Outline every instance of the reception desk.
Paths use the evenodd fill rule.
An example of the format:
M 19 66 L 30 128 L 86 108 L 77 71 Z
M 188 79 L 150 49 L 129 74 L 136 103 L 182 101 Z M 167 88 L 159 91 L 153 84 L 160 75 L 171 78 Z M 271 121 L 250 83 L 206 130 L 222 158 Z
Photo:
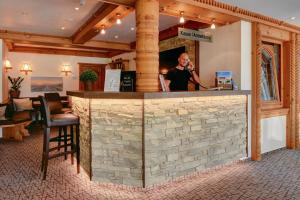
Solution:
M 113 183 L 145 187 L 171 180 L 176 177 L 190 174 L 197 171 L 234 161 L 247 156 L 247 96 L 251 93 L 247 91 L 206 91 L 186 92 L 118 93 L 75 91 L 68 91 L 74 112 L 80 116 L 80 126 L 81 164 L 83 168 L 90 176 L 92 180 L 103 183 Z

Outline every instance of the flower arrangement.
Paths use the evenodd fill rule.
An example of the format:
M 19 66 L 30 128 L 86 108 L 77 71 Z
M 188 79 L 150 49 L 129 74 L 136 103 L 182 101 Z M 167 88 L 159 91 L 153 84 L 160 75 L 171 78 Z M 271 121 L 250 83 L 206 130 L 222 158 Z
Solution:
M 11 87 L 9 93 L 11 99 L 14 98 L 19 98 L 20 94 L 20 90 L 19 90 L 21 86 L 22 81 L 23 83 L 24 78 L 21 77 L 13 78 L 9 76 L 8 75 L 8 79 L 11 85 Z
M 98 77 L 97 73 L 92 70 L 88 69 L 89 70 L 86 70 L 80 74 L 80 81 L 85 81 L 83 82 L 88 81 L 94 82 L 97 81 Z
M 11 86 L 11 90 L 16 91 L 18 91 L 20 89 L 21 85 L 22 81 L 23 83 L 24 78 L 20 77 L 15 78 L 11 78 L 9 75 L 8 78 L 10 82 Z

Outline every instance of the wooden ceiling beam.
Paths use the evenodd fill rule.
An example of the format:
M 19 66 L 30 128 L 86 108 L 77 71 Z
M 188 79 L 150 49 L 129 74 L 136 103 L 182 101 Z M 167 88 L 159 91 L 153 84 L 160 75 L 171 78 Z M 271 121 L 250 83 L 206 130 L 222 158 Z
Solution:
M 73 43 L 80 44 L 82 44 L 88 41 L 94 37 L 99 34 L 101 28 L 103 27 L 106 29 L 110 28 L 112 26 L 116 23 L 117 18 L 121 19 L 128 15 L 129 13 L 133 11 L 133 8 L 128 7 L 121 5 L 116 5 L 112 4 L 104 3 L 77 31 L 73 34 L 72 39 Z
M 292 24 L 290 24 L 284 21 L 260 14 L 228 4 L 213 0 L 160 0 L 160 8 L 162 13 L 174 15 L 179 16 L 179 11 L 184 11 L 184 14 L 190 16 L 189 19 L 197 21 L 197 14 L 201 20 L 203 13 L 207 17 L 218 19 L 228 19 L 233 18 L 231 19 L 243 20 L 253 22 L 257 22 L 284 30 L 291 31 L 291 32 L 300 33 L 300 27 Z M 227 22 L 231 23 L 229 20 Z
M 198 22 L 200 22 L 208 24 L 212 24 L 214 19 L 214 23 L 218 25 L 224 25 L 228 23 L 232 23 L 240 20 L 240 18 L 233 16 L 228 15 L 214 11 L 215 10 L 210 10 L 206 8 L 193 5 L 190 4 L 185 2 L 181 2 L 180 0 L 160 0 L 160 12 L 161 14 L 180 18 L 180 12 L 184 12 L 183 16 L 184 16 L 186 20 L 190 20 Z
M 60 49 L 39 47 L 21 46 L 13 46 L 15 47 L 11 50 L 9 51 L 14 52 L 32 53 L 45 54 L 64 55 L 82 56 L 87 57 L 94 57 L 109 58 L 109 57 L 108 53 L 99 52 L 85 51 L 79 50 L 81 51 L 74 50 L 70 50 Z
M 14 47 L 14 43 L 10 41 L 5 41 L 7 40 L 4 41 L 9 51 L 11 51 Z
M 103 41 L 93 40 L 89 41 L 84 44 L 79 44 L 81 45 L 75 44 L 77 45 L 73 44 L 71 39 L 67 37 L 63 37 L 53 36 L 43 35 L 28 33 L 14 32 L 12 31 L 0 30 L 0 38 L 12 42 L 33 44 L 49 46 L 71 47 L 78 48 L 82 48 L 101 49 L 110 51 L 111 50 L 121 50 L 125 52 L 129 52 L 134 50 L 130 48 L 130 44 L 124 43 L 119 43 Z
M 85 23 L 73 34 L 72 39 L 73 43 L 82 44 L 89 40 L 95 36 L 99 33 L 99 28 L 98 30 L 95 26 L 108 15 L 115 10 L 118 6 L 116 5 L 105 3 L 98 8 L 98 9 Z
M 179 24 L 171 27 L 167 29 L 163 30 L 159 32 L 159 41 L 165 40 L 176 36 L 178 35 L 178 29 L 179 27 L 191 29 L 198 30 L 198 29 L 207 28 L 211 25 L 207 24 L 204 24 L 206 23 L 191 21 L 189 20 L 185 22 L 187 23 L 181 24 Z M 136 45 L 136 43 L 135 41 L 130 43 L 132 49 L 134 49 Z
M 131 7 L 135 7 L 135 1 L 137 0 L 99 0 L 99 1 L 108 3 L 117 5 L 121 5 Z

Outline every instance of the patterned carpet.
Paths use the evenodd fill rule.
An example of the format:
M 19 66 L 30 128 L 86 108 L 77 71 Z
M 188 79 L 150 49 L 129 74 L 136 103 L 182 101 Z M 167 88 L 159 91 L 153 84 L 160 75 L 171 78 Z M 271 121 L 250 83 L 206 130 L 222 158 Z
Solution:
M 124 186 L 117 186 L 109 184 L 98 184 L 90 181 L 88 177 L 84 173 L 76 174 L 76 165 L 71 165 L 70 160 L 64 161 L 62 157 L 49 161 L 47 181 L 42 181 L 40 169 L 42 146 L 42 136 L 41 131 L 36 131 L 22 142 L 6 141 L 0 141 L 0 200 L 19 199 L 78 199 L 82 200 L 89 199 L 112 199 L 110 200 L 120 199 L 124 200 L 135 199 L 139 200 L 144 199 L 156 200 L 157 199 L 195 200 L 202 199 L 206 200 L 213 199 L 221 200 L 250 199 L 257 199 L 300 200 L 300 150 L 282 150 L 266 155 L 261 162 L 255 162 L 249 161 L 233 164 L 220 168 L 199 173 L 157 186 L 146 189 L 132 188 Z

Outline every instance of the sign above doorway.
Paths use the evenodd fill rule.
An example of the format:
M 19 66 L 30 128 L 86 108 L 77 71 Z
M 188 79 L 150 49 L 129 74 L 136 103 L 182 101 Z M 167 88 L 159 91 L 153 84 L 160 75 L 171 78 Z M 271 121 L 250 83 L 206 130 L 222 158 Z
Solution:
M 191 40 L 201 41 L 208 42 L 212 42 L 212 37 L 211 35 L 207 35 L 207 34 L 201 31 L 194 30 L 183 28 L 178 28 L 178 37 L 181 38 Z

